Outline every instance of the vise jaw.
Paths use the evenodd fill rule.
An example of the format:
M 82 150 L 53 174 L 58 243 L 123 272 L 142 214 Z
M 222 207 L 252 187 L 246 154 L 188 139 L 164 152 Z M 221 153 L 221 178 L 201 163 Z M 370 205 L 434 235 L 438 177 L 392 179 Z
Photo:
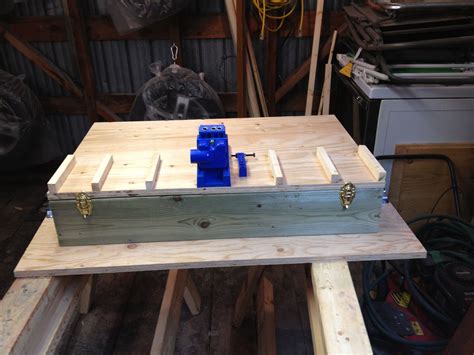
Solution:
M 225 126 L 221 124 L 215 125 L 199 125 L 199 134 L 197 137 L 197 149 L 191 149 L 190 154 L 191 163 L 197 163 L 197 187 L 208 187 L 231 186 L 229 159 L 228 137 L 225 130 Z

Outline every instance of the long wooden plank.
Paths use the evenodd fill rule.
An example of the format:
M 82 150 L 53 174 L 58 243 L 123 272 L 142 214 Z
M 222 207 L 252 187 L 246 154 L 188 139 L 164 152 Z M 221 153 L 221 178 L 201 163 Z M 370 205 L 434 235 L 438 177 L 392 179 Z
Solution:
M 355 234 L 295 237 L 249 238 L 244 238 L 174 242 L 160 242 L 154 243 L 68 247 L 59 247 L 53 220 L 46 218 L 14 271 L 16 277 L 26 277 L 122 272 L 135 271 L 203 268 L 208 267 L 311 263 L 312 262 L 342 259 L 351 261 L 400 259 L 411 258 L 422 258 L 426 256 L 426 251 L 410 229 L 391 205 L 383 205 L 379 233 L 359 235 Z
M 150 354 L 157 355 L 170 355 L 174 353 L 174 349 L 179 323 L 183 300 L 184 290 L 186 285 L 188 274 L 188 270 L 170 270 L 169 272 L 161 307 Z
M 316 308 L 316 314 L 312 313 L 310 317 L 313 328 L 317 324 L 315 331 L 316 345 L 316 354 L 371 354 L 372 350 L 349 270 L 347 262 L 343 261 L 335 261 L 328 263 L 313 263 L 311 267 L 311 274 L 314 297 L 314 304 L 309 308 Z
M 80 295 L 88 277 L 67 277 L 35 279 L 26 279 L 16 280 L 0 303 L 0 354 L 29 354 L 54 353 L 61 340 L 63 333 L 78 311 Z
M 324 0 L 318 0 L 316 7 L 316 13 L 312 46 L 311 61 L 310 65 L 307 96 L 305 112 L 305 115 L 308 116 L 312 114 L 313 103 L 315 86 L 317 67 L 318 61 L 319 45 L 321 34 L 321 30 L 323 14 Z
M 277 192 L 265 193 L 243 193 L 230 195 L 220 194 L 144 197 L 136 197 L 92 200 L 93 209 L 91 217 L 86 221 L 77 210 L 75 201 L 51 201 L 60 246 L 70 246 L 118 243 L 171 241 L 208 239 L 265 237 L 344 233 L 374 233 L 379 230 L 382 188 L 366 189 L 358 187 L 356 196 L 349 209 L 343 209 L 340 200 L 339 188 L 319 191 L 307 191 L 288 193 Z
M 198 289 L 194 282 L 189 273 L 188 275 L 183 296 L 186 304 L 189 310 L 192 315 L 198 315 L 201 311 L 201 297 L 199 293 Z
M 68 155 L 63 161 L 57 170 L 48 182 L 48 188 L 51 193 L 58 193 L 65 180 L 76 164 L 76 160 L 74 155 Z

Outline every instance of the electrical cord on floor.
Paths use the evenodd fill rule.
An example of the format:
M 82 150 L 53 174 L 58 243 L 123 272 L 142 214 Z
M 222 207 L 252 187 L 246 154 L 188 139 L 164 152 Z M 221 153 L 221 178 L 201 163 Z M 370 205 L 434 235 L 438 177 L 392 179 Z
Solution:
M 455 261 L 461 261 L 474 266 L 474 226 L 455 216 L 441 215 L 425 215 L 413 219 L 406 223 L 411 224 L 425 220 L 433 220 L 420 228 L 417 232 L 417 236 L 431 255 L 436 255 L 441 263 Z M 434 341 L 416 341 L 407 339 L 399 335 L 387 326 L 373 305 L 374 301 L 369 293 L 390 274 L 386 270 L 382 276 L 377 277 L 375 282 L 371 282 L 375 261 L 364 262 L 363 273 L 363 306 L 367 317 L 379 332 L 389 339 L 410 348 L 423 351 L 441 351 L 447 343 L 447 339 Z M 406 260 L 403 266 L 403 271 L 396 267 L 393 271 L 398 273 L 404 277 L 406 288 L 411 295 L 413 300 L 433 322 L 448 330 L 447 334 L 454 332 L 462 317 L 450 314 L 443 306 L 439 304 L 413 280 L 412 268 L 418 262 L 414 260 Z

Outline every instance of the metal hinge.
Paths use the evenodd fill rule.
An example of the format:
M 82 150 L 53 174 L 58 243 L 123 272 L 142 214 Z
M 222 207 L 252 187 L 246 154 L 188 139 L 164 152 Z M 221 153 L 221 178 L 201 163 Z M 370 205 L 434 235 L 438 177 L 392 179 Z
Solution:
M 350 182 L 346 182 L 340 189 L 339 196 L 340 194 L 340 200 L 343 208 L 347 210 L 355 198 L 356 194 L 356 186 Z
M 86 193 L 84 192 L 80 192 L 75 195 L 76 203 L 76 207 L 80 214 L 85 218 L 86 218 L 92 214 L 92 207 L 93 209 L 92 201 L 91 197 Z

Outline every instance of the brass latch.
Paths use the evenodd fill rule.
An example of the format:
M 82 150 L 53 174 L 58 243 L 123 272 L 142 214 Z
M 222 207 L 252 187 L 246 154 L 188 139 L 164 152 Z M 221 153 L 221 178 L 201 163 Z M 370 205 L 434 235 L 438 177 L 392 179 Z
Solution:
M 356 195 L 356 189 L 355 185 L 350 182 L 346 182 L 340 189 L 340 200 L 342 205 L 344 209 L 348 209 L 349 205 L 350 206 L 354 199 Z
M 80 214 L 85 218 L 86 218 L 92 214 L 92 201 L 90 197 L 87 193 L 83 192 L 81 192 L 76 194 L 76 207 Z

